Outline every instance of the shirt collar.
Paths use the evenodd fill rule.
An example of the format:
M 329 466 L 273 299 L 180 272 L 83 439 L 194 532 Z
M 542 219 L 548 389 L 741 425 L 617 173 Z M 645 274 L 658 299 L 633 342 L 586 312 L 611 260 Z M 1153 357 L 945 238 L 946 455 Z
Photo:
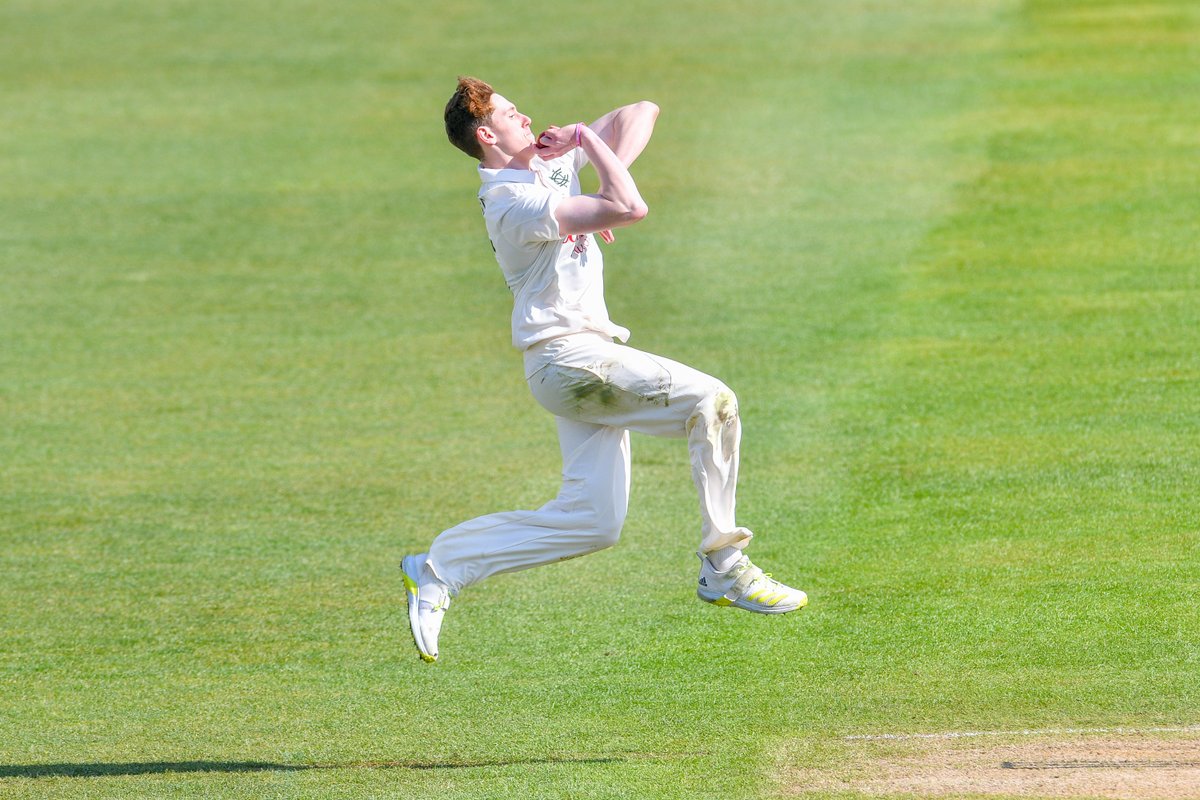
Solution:
M 532 170 L 508 169 L 490 169 L 479 166 L 480 181 L 485 184 L 498 182 L 511 183 L 536 183 L 536 173 Z
M 482 183 L 486 184 L 499 182 L 512 183 L 537 183 L 539 176 L 545 175 L 549 169 L 549 165 L 554 164 L 567 157 L 565 155 L 558 158 L 547 161 L 535 155 L 530 162 L 530 168 L 526 170 L 516 169 L 490 169 L 480 166 L 479 171 Z

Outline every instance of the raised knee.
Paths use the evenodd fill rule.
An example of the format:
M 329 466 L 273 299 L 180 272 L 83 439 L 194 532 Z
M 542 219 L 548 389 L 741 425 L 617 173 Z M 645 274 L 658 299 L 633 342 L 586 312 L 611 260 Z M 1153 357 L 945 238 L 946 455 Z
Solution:
M 693 428 L 699 423 L 709 430 L 717 429 L 731 426 L 739 417 L 738 402 L 734 392 L 722 384 L 718 384 L 715 388 L 706 394 L 687 421 L 686 426 L 686 432 L 690 435 Z
M 610 527 L 597 529 L 596 542 L 601 548 L 607 548 L 615 546 L 619 542 L 621 531 L 621 525 Z
M 724 387 L 715 393 L 713 397 L 713 412 L 717 421 L 722 424 L 729 424 L 736 420 L 739 415 L 738 402 L 735 394 L 728 387 Z
M 597 520 L 595 531 L 596 540 L 597 544 L 604 548 L 615 546 L 619 540 L 624 521 L 624 516 L 613 513 Z

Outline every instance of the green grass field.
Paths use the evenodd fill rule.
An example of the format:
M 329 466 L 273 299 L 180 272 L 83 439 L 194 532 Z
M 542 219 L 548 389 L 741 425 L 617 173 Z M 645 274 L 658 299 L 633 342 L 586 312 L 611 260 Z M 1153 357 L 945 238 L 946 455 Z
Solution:
M 1200 724 L 1200 103 L 1200 9 L 1188 0 L 609 2 L 576 7 L 452 0 L 444 4 L 239 0 L 4 0 L 0 19 L 0 796 L 16 798 L 809 798 L 792 770 L 836 768 L 835 744 L 850 734 L 1025 729 Z M 486 512 L 539 505 L 558 489 L 554 425 L 528 394 L 508 334 L 509 299 L 479 219 L 473 163 L 445 143 L 439 115 L 459 73 L 483 76 L 542 125 L 572 122 L 645 97 L 663 108 L 655 139 L 634 169 L 652 215 L 607 249 L 609 309 L 639 345 L 719 375 L 739 393 L 744 423 L 740 517 L 755 532 L 754 559 L 811 595 L 807 610 L 775 619 L 718 610 L 694 599 L 697 515 L 683 443 L 634 437 L 634 498 L 621 545 L 598 555 L 473 586 L 448 615 L 437 666 L 421 664 L 409 643 L 397 564 L 447 526 Z

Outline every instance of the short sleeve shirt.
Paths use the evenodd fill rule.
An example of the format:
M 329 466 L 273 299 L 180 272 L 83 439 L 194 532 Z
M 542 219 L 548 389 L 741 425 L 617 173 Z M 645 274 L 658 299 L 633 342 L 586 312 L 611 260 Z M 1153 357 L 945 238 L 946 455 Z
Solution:
M 625 341 L 630 331 L 610 321 L 604 298 L 602 254 L 592 235 L 561 236 L 555 213 L 561 199 L 581 193 L 577 170 L 587 163 L 583 150 L 577 149 L 549 162 L 534 157 L 529 170 L 487 169 L 480 166 L 481 188 L 479 194 L 487 231 L 506 282 L 515 299 L 512 320 L 512 343 L 522 351 L 541 341 L 563 335 L 590 331 Z

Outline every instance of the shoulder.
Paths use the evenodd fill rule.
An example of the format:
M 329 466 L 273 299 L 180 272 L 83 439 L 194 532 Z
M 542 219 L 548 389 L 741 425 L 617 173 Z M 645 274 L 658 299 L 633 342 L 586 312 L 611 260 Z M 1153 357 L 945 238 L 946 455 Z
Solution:
M 559 239 L 559 228 L 555 213 L 562 196 L 546 187 L 530 185 L 516 186 L 505 186 L 497 187 L 480 195 L 486 224 L 494 240 L 499 237 L 521 246 Z

